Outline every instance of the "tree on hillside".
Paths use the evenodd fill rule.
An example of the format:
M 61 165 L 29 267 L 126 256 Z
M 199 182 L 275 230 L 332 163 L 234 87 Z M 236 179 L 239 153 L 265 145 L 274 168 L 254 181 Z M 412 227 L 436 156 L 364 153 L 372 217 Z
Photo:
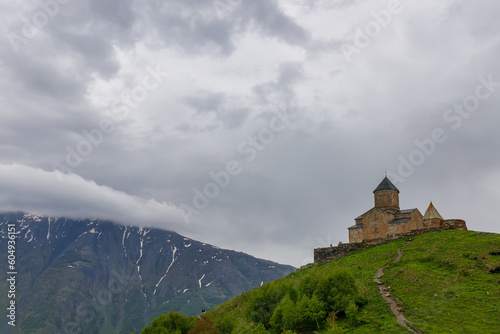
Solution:
M 270 334 L 270 333 L 265 327 L 263 324 L 260 324 L 253 328 L 251 334 Z
M 214 323 L 210 321 L 210 319 L 203 317 L 201 317 L 196 323 L 193 327 L 188 333 L 189 334 L 220 334 L 220 331 L 215 327 Z
M 348 270 L 337 270 L 329 275 L 318 280 L 313 293 L 320 301 L 328 305 L 327 312 L 334 311 L 343 312 L 348 318 L 353 319 L 357 313 L 358 308 L 357 304 L 362 304 L 363 301 L 359 294 L 358 288 L 354 277 Z
M 171 311 L 167 315 L 163 314 L 153 320 L 151 325 L 144 327 L 140 333 L 143 334 L 162 334 L 169 333 L 182 334 L 186 334 L 194 325 L 197 321 L 196 317 L 183 316 L 176 312 Z
M 228 317 L 224 317 L 215 322 L 215 327 L 219 330 L 220 334 L 232 334 L 236 326 L 235 322 L 230 318 Z
M 320 329 L 320 320 L 322 323 L 327 314 L 327 305 L 323 302 L 318 299 L 316 295 L 314 295 L 310 298 L 304 295 L 301 301 L 299 309 L 301 313 L 302 324 L 312 328 L 311 323 L 316 324 L 317 329 Z
M 262 323 L 267 328 L 269 328 L 269 322 L 276 306 L 281 300 L 285 294 L 285 289 L 277 283 L 273 282 L 265 285 L 260 288 L 256 292 L 253 296 L 250 302 L 250 306 L 247 312 L 247 316 L 256 323 Z
M 293 329 L 295 328 L 298 320 L 298 314 L 295 303 L 291 299 L 288 294 L 287 294 L 280 303 L 275 309 L 271 317 L 270 322 L 270 326 L 273 333 L 280 333 L 284 330 Z

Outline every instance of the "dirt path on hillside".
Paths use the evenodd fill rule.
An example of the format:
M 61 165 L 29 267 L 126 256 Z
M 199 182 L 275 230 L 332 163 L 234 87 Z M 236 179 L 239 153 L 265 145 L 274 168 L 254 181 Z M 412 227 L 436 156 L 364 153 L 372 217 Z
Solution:
M 397 322 L 404 327 L 410 332 L 416 334 L 420 333 L 414 330 L 407 325 L 407 322 L 410 323 L 406 318 L 403 313 L 401 309 L 397 304 L 394 298 L 390 295 L 388 287 L 386 287 L 384 283 L 379 280 L 380 277 L 384 275 L 383 269 L 384 269 L 390 264 L 386 264 L 385 266 L 378 269 L 374 277 L 374 281 L 378 284 L 380 293 L 389 306 L 394 315 L 397 317 Z M 398 249 L 398 253 L 397 257 L 393 260 L 393 264 L 397 262 L 401 259 L 402 255 L 401 249 Z

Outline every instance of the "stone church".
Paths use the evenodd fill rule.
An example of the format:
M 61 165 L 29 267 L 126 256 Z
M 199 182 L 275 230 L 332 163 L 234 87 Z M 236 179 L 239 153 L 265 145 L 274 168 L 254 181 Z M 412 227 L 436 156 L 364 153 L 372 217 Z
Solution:
M 363 214 L 355 218 L 355 225 L 348 228 L 349 234 L 349 243 L 358 243 L 372 240 L 385 238 L 390 236 L 414 232 L 431 228 L 436 228 L 447 229 L 451 228 L 460 229 L 467 229 L 464 220 L 454 219 L 445 220 L 439 213 L 431 202 L 427 210 L 423 216 L 417 208 L 407 209 L 401 210 L 399 204 L 399 191 L 386 175 L 382 182 L 378 185 L 374 191 L 374 207 Z

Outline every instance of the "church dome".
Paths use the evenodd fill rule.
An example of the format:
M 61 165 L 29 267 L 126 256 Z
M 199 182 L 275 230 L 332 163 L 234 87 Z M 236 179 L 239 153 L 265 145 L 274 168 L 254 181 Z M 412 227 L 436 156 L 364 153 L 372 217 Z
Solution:
M 387 176 L 385 176 L 385 177 L 382 181 L 377 187 L 374 191 L 374 193 L 378 191 L 385 190 L 394 190 L 398 192 L 399 194 L 399 191 L 395 185 L 389 180 Z

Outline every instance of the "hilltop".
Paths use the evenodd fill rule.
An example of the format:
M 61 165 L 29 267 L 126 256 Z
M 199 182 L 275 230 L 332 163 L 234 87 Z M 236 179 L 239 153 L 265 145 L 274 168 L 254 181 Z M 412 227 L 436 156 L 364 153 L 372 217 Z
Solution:
M 219 328 L 231 328 L 233 333 L 266 333 L 264 326 L 272 333 L 282 333 L 277 327 L 290 328 L 297 333 L 331 333 L 333 328 L 335 333 L 474 333 L 497 333 L 500 326 L 500 234 L 456 230 L 432 232 L 397 240 L 365 250 L 357 251 L 346 257 L 322 264 L 315 264 L 229 300 L 208 312 L 207 317 Z M 395 315 L 389 307 L 382 294 L 396 302 L 395 311 L 407 318 L 409 330 L 399 324 Z M 328 312 L 321 312 L 320 307 L 314 307 L 314 298 L 320 301 L 325 300 L 330 301 Z M 321 290 L 321 282 L 327 280 L 331 289 Z M 287 309 L 292 310 L 287 318 Z M 332 309 L 333 302 L 338 310 Z M 256 315 L 259 309 L 264 311 Z

